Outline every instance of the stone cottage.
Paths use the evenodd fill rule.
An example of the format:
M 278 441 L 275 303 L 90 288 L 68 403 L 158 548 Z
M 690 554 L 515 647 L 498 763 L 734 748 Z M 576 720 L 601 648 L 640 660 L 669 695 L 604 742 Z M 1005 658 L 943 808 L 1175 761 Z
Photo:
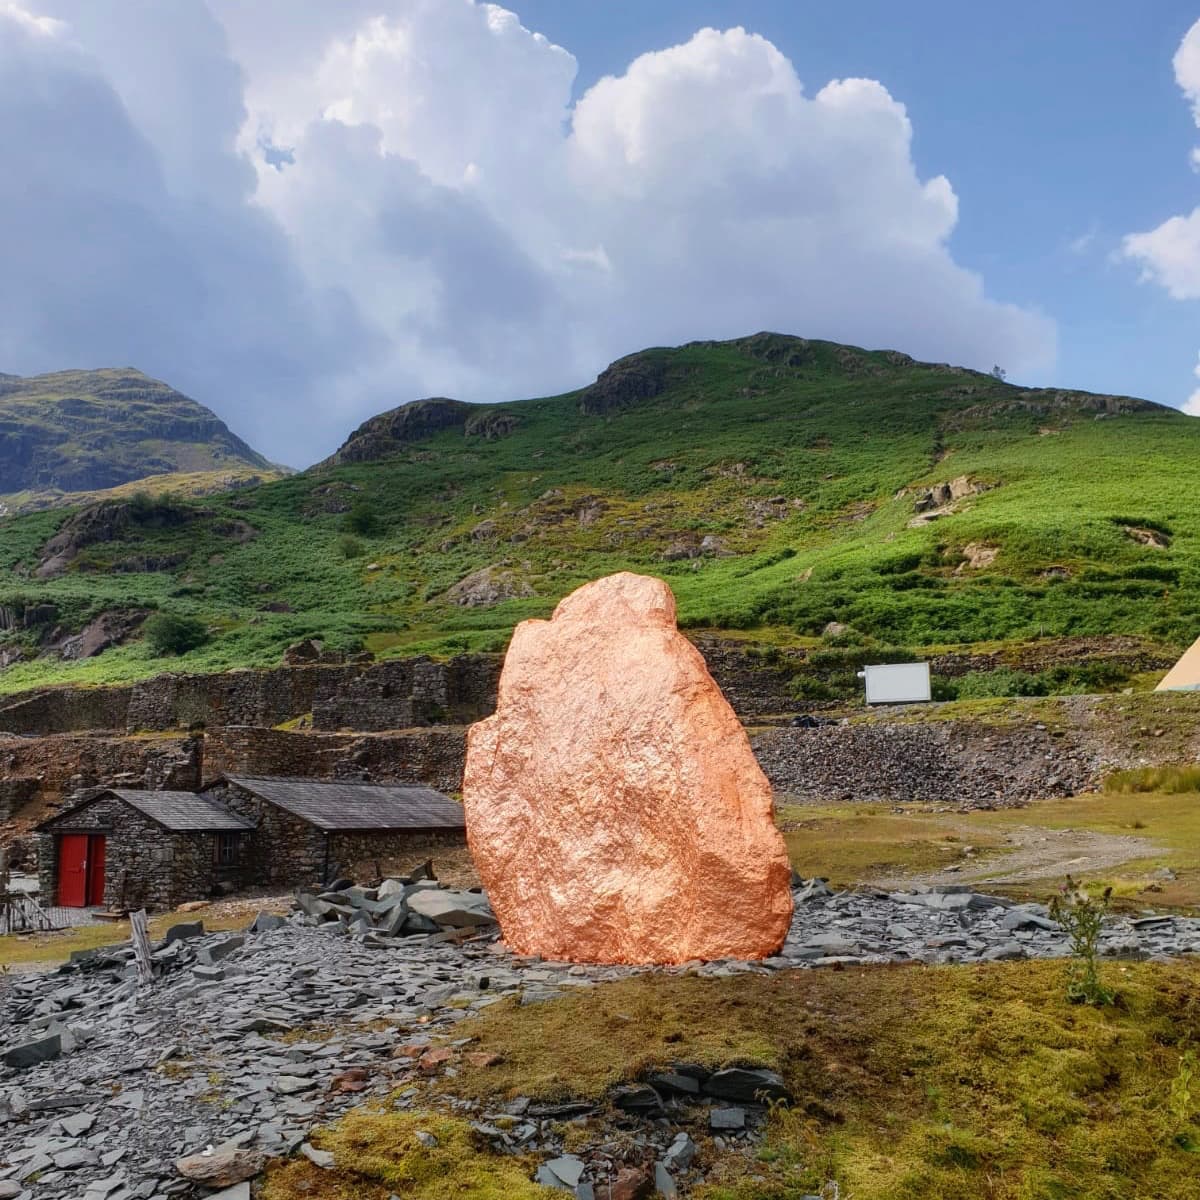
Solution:
M 70 907 L 102 906 L 112 911 L 172 908 L 183 902 L 206 898 L 223 885 L 232 891 L 248 882 L 249 847 L 254 833 L 253 823 L 205 795 L 190 792 L 105 789 L 88 796 L 35 827 L 42 903 Z
M 253 823 L 256 831 L 249 848 L 248 875 L 259 885 L 286 888 L 328 881 L 341 874 L 364 879 L 411 865 L 417 858 L 433 856 L 438 850 L 465 843 L 465 820 L 461 804 L 430 788 L 345 781 L 321 782 L 303 778 L 254 777 L 226 775 L 200 793 Z

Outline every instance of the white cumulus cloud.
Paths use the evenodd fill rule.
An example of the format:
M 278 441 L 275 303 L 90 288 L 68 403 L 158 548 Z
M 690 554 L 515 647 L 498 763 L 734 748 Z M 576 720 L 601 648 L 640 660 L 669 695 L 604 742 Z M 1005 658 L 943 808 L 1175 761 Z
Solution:
M 1142 280 L 1160 285 L 1174 299 L 1183 301 L 1200 299 L 1200 205 L 1189 214 L 1173 216 L 1152 230 L 1128 235 L 1123 242 L 1123 254 L 1140 264 Z M 1176 80 L 1192 105 L 1196 123 L 1200 128 L 1200 19 L 1187 32 L 1173 60 Z M 1182 407 L 1192 415 L 1200 415 L 1200 390 L 1196 390 Z M 1192 161 L 1200 170 L 1200 146 L 1192 151 Z
M 1200 386 L 1191 395 L 1182 407 L 1183 411 L 1190 415 L 1200 417 Z M 1194 373 L 1198 380 L 1200 380 L 1200 361 L 1194 369 Z
M 904 107 L 876 80 L 835 80 L 810 92 L 780 49 L 748 31 L 702 29 L 686 43 L 645 54 L 575 99 L 576 60 L 499 6 L 466 0 L 143 0 L 0 0 L 0 224 L 10 245 L 0 277 L 0 371 L 132 362 L 206 401 L 270 455 L 299 463 L 324 455 L 363 416 L 427 393 L 498 400 L 579 386 L 614 357 L 648 345 L 777 329 L 982 366 L 1003 361 L 1013 374 L 1050 365 L 1055 327 L 1043 315 L 989 297 L 980 276 L 956 262 L 948 244 L 958 216 L 957 197 L 945 176 L 922 177 L 911 156 L 912 128 Z

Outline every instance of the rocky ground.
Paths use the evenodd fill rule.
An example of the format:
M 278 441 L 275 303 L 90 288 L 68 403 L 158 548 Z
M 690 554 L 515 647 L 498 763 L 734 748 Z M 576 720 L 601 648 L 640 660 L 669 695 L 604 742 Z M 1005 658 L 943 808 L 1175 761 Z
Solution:
M 49 975 L 4 979 L 0 1082 L 0 1197 L 47 1200 L 125 1200 L 205 1194 L 198 1177 L 236 1200 L 270 1157 L 302 1154 L 326 1166 L 329 1158 L 307 1140 L 310 1131 L 364 1100 L 375 1099 L 401 1109 L 429 1105 L 428 1080 L 451 1073 L 465 1043 L 458 1024 L 507 996 L 527 1006 L 632 974 L 636 968 L 581 966 L 512 957 L 480 917 L 479 899 L 458 906 L 472 918 L 455 930 L 414 936 L 388 936 L 386 907 L 368 893 L 322 911 L 311 902 L 287 920 L 267 916 L 244 934 L 207 934 L 186 926 L 155 949 L 155 981 L 140 985 L 131 949 L 91 953 Z M 666 970 L 710 976 L 904 962 L 937 964 L 1065 956 L 1068 941 L 1042 908 L 983 896 L 962 885 L 906 892 L 830 892 L 819 880 L 796 888 L 796 916 L 781 954 L 764 962 L 693 963 Z M 611 1097 L 616 1110 L 643 1119 L 640 1144 L 652 1159 L 659 1193 L 669 1196 L 695 1183 L 689 1129 L 703 1128 L 733 1149 L 754 1141 L 763 1113 L 753 1101 L 776 1086 L 768 1073 L 727 1080 L 688 1073 L 681 1063 Z M 534 1152 L 545 1158 L 538 1179 L 585 1198 L 624 1169 L 600 1146 L 564 1153 L 561 1123 L 591 1106 L 544 1108 L 517 1097 L 499 1112 L 446 1100 L 501 1152 Z M 1103 938 L 1104 955 L 1143 958 L 1200 953 L 1200 918 L 1112 918 Z

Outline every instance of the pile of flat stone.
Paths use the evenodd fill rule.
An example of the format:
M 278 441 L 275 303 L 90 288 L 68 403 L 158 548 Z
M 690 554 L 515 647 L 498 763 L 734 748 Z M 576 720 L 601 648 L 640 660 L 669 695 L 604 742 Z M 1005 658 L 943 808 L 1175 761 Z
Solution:
M 356 938 L 371 946 L 386 947 L 400 939 L 412 936 L 476 930 L 495 927 L 496 919 L 482 889 L 461 890 L 446 887 L 430 876 L 416 873 L 410 876 L 389 878 L 372 887 L 355 886 L 348 880 L 340 881 L 324 892 L 316 893 L 301 891 L 296 895 L 297 923 L 321 927 Z

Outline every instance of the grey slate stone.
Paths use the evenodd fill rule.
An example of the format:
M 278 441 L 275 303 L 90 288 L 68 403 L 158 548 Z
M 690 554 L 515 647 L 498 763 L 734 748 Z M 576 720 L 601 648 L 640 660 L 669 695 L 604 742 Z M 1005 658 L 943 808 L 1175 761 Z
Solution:
M 551 1160 L 544 1164 L 566 1189 L 572 1190 L 581 1182 L 586 1166 L 583 1160 L 573 1155 L 565 1155 Z
M 62 1039 L 58 1033 L 37 1040 L 16 1045 L 7 1049 L 2 1056 L 4 1064 L 13 1069 L 20 1070 L 27 1069 L 39 1063 L 57 1058 L 62 1052 Z
M 654 1170 L 654 1181 L 657 1194 L 669 1200 L 674 1200 L 679 1194 L 676 1184 L 668 1168 L 661 1162 L 656 1162 Z
M 203 921 L 177 923 L 169 927 L 165 934 L 163 944 L 164 948 L 175 942 L 203 936 L 204 932 Z
M 777 1072 L 764 1069 L 731 1068 L 713 1073 L 703 1084 L 704 1093 L 711 1096 L 745 1103 L 762 1104 L 775 1100 L 790 1101 L 791 1095 L 782 1078 Z
M 709 1118 L 710 1129 L 717 1130 L 739 1130 L 745 1128 L 745 1110 L 740 1108 L 731 1107 L 727 1108 L 715 1108 L 710 1111 Z

